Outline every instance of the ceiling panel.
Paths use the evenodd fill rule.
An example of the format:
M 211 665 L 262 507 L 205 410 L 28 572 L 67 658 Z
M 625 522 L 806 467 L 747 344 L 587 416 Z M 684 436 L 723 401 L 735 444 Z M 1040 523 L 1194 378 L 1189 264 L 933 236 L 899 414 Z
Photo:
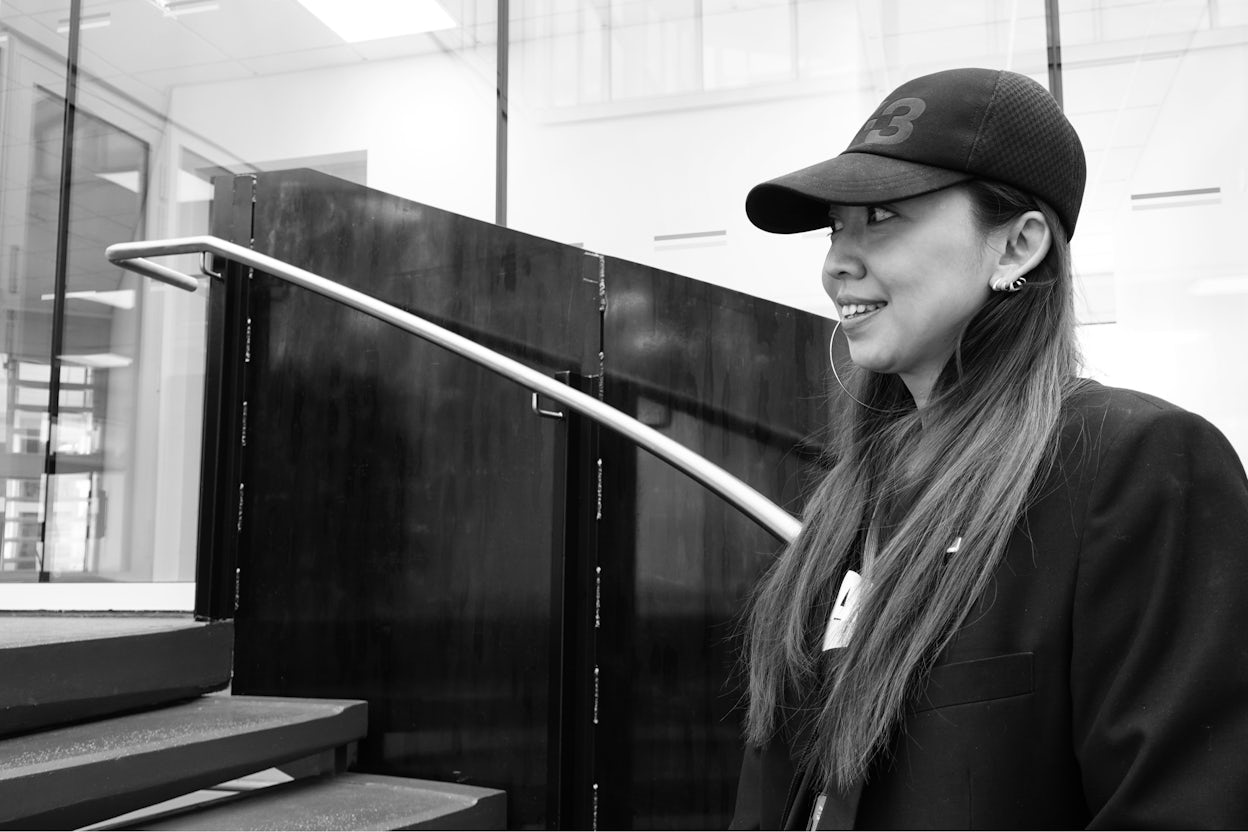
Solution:
M 152 70 L 133 73 L 130 77 L 146 85 L 166 91 L 181 85 L 208 83 L 233 80 L 252 76 L 252 72 L 240 63 L 231 60 L 213 63 Z
M 70 8 L 70 0 L 1 0 L 0 9 L 7 17 L 11 12 L 22 14 L 29 14 L 59 11 L 67 15 Z
M 225 0 L 217 11 L 185 15 L 178 19 L 183 26 L 206 41 L 214 44 L 225 54 L 235 59 L 288 53 L 343 45 L 343 40 L 295 0 L 250 0 L 246 2 L 229 2 Z
M 350 46 L 362 59 L 373 61 L 395 59 L 454 50 L 461 40 L 458 31 L 449 30 L 442 32 L 426 33 L 354 43 Z
M 238 63 L 252 73 L 259 75 L 265 75 L 310 70 L 327 67 L 359 63 L 361 58 L 352 48 L 344 44 L 338 44 L 333 46 L 273 53 L 241 58 Z
M 93 13 L 109 15 L 109 26 L 82 31 L 83 66 L 90 68 L 93 57 L 127 72 L 140 72 L 186 65 L 218 62 L 228 58 L 220 49 L 181 26 L 177 19 L 168 17 L 145 0 L 114 0 L 100 5 Z M 56 28 L 56 13 L 32 16 L 43 25 Z

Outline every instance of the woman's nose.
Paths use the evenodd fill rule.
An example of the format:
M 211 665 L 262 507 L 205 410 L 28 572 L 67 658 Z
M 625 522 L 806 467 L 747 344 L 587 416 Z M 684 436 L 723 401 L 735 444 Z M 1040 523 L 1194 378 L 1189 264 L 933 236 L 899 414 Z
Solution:
M 822 281 L 825 292 L 834 299 L 838 291 L 839 281 L 857 279 L 864 276 L 865 269 L 860 252 L 843 232 L 838 232 L 833 238 L 824 262 L 822 273 Z

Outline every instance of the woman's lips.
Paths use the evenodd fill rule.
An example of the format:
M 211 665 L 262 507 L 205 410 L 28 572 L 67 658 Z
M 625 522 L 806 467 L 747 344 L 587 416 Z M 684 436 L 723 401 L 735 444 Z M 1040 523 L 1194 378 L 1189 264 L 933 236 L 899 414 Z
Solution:
M 884 302 L 872 302 L 870 303 L 863 303 L 843 304 L 839 305 L 840 319 L 843 326 L 848 327 L 862 323 L 874 316 L 888 305 Z

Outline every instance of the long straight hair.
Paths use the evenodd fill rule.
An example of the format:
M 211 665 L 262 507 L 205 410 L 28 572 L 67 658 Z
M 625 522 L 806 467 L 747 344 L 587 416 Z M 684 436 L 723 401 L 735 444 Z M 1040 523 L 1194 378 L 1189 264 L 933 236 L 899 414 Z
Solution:
M 921 423 L 912 398 L 898 376 L 858 370 L 858 398 L 868 406 L 852 404 L 831 452 L 835 462 L 814 491 L 804 513 L 802 531 L 759 583 L 748 618 L 744 653 L 750 679 L 746 740 L 761 747 L 789 720 L 798 718 L 814 739 L 800 751 L 802 765 L 818 768 L 826 783 L 843 787 L 864 776 L 876 755 L 886 749 L 908 703 L 918 693 L 936 656 L 947 646 L 989 584 L 1013 530 L 1028 505 L 1032 486 L 1052 464 L 1062 403 L 1075 384 L 1079 361 L 1074 336 L 1073 288 L 1066 232 L 1054 211 L 1028 194 L 998 183 L 976 181 L 966 184 L 978 224 L 984 232 L 1002 227 L 1027 210 L 1040 210 L 1049 222 L 1052 240 L 1050 250 L 1018 293 L 994 293 L 969 323 L 953 356 L 938 377 Z M 852 637 L 829 665 L 820 662 L 820 640 L 834 594 L 847 569 L 855 568 L 873 524 L 878 544 L 858 601 Z

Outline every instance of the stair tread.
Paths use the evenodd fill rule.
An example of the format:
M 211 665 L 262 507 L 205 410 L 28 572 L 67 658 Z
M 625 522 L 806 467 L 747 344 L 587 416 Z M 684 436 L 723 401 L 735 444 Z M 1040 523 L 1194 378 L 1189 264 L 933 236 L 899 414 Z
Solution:
M 69 614 L 42 615 L 10 614 L 0 615 L 0 650 L 44 644 L 163 632 L 182 629 L 191 629 L 202 625 L 190 613 L 167 615 L 127 615 Z
M 321 700 L 242 696 L 209 695 L 183 704 L 0 740 L 0 826 L 28 820 L 35 826 L 80 826 L 184 793 L 362 738 L 366 732 L 367 704 L 351 700 Z
M 232 662 L 233 622 L 196 622 L 188 616 L 18 616 L 0 615 L 0 729 L 2 736 L 184 700 L 222 688 L 229 683 Z
M 506 799 L 503 791 L 463 785 L 372 774 L 349 773 L 340 775 L 311 778 L 262 789 L 185 814 L 172 815 L 149 822 L 136 823 L 134 828 L 153 830 L 347 830 L 454 829 L 503 829 L 506 822 Z

